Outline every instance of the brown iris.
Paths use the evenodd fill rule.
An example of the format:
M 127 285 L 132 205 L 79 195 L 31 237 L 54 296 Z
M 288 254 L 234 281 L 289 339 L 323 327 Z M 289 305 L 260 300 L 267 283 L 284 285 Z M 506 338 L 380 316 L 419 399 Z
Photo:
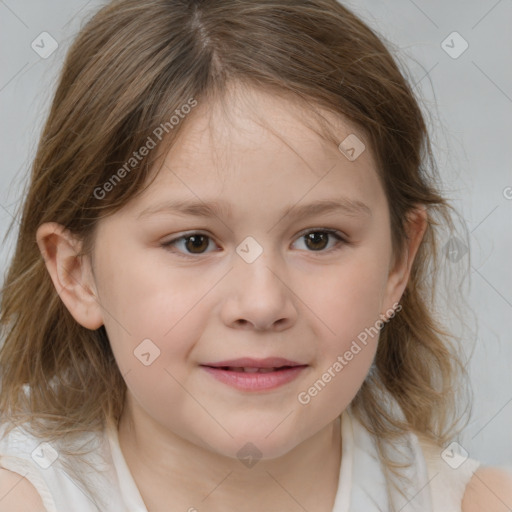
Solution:
M 185 245 L 187 249 L 192 253 L 201 253 L 204 252 L 200 250 L 197 252 L 193 252 L 197 249 L 206 249 L 208 246 L 208 237 L 205 235 L 198 234 L 200 235 L 193 235 L 185 237 Z
M 306 241 L 306 245 L 311 249 L 316 250 L 320 250 L 326 247 L 327 240 L 328 242 L 329 233 L 319 232 L 312 232 L 305 235 Z M 313 246 L 307 243 L 312 241 Z M 322 247 L 319 247 L 315 244 L 320 244 Z

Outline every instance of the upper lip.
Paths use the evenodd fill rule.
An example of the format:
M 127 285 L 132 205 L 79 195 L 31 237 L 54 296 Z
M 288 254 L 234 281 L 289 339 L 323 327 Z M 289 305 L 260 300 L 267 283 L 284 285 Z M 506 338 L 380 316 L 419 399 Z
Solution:
M 247 358 L 241 358 L 202 364 L 202 366 L 217 367 L 228 367 L 261 368 L 277 368 L 285 366 L 305 366 L 304 364 L 278 357 L 272 357 L 261 359 L 251 358 L 245 357 Z

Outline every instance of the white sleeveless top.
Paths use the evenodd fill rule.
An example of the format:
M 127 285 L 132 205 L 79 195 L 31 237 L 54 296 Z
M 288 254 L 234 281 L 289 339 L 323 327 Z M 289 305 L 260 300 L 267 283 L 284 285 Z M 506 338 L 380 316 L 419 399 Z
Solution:
M 399 512 L 461 512 L 461 504 L 466 486 L 479 465 L 478 461 L 464 457 L 453 450 L 444 451 L 442 456 L 442 449 L 419 441 L 418 437 L 412 433 L 406 434 L 406 442 L 399 447 L 393 447 L 397 452 L 409 456 L 413 464 L 404 472 L 411 480 L 404 497 L 387 484 L 373 437 L 348 409 L 341 416 L 342 453 L 337 494 L 332 512 L 388 512 L 394 503 Z M 101 503 L 96 500 L 61 467 L 61 460 L 53 447 L 30 436 L 18 427 L 0 440 L 0 466 L 23 476 L 29 480 L 41 496 L 46 512 L 148 512 L 146 508 L 121 451 L 116 428 L 106 428 L 103 435 L 94 434 L 99 447 L 91 460 L 94 467 L 88 475 L 101 499 Z

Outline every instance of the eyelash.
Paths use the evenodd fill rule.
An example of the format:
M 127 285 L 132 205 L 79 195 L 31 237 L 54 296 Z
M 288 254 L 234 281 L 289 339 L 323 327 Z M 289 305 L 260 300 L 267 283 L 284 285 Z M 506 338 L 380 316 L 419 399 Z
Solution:
M 336 230 L 330 229 L 310 229 L 298 235 L 297 240 L 311 233 L 321 233 L 331 235 L 339 241 L 333 248 L 327 250 L 307 251 L 313 253 L 330 253 L 341 249 L 344 245 L 348 245 L 349 243 L 342 233 Z M 200 232 L 191 232 L 181 236 L 167 242 L 160 244 L 163 248 L 180 256 L 186 258 L 191 258 L 195 259 L 208 253 L 207 252 L 195 254 L 188 253 L 188 254 L 178 251 L 172 249 L 172 246 L 179 241 L 184 240 L 196 235 L 201 235 L 206 237 L 211 240 L 213 239 L 210 236 Z

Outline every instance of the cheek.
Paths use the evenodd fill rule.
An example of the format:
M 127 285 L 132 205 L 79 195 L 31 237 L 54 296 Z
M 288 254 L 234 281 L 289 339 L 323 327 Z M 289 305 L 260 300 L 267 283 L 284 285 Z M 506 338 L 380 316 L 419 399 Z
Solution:
M 299 405 L 304 408 L 304 412 L 311 418 L 317 418 L 325 423 L 325 415 L 329 416 L 328 420 L 335 418 L 348 406 L 358 392 L 368 373 L 375 353 L 374 346 L 354 341 L 343 351 L 339 351 L 314 373 L 311 378 L 299 391 L 296 398 Z
M 308 298 L 307 305 L 317 319 L 316 324 L 320 326 L 321 331 L 316 333 L 327 342 L 324 352 L 332 354 L 333 350 L 344 350 L 351 341 L 367 328 L 374 326 L 379 317 L 383 303 L 383 295 L 387 277 L 385 258 L 379 258 L 371 251 L 365 252 L 361 251 L 341 263 L 338 269 L 329 268 L 323 275 L 317 275 L 305 283 L 303 294 Z
M 324 276 L 309 283 L 308 291 L 303 290 L 311 300 L 307 305 L 314 313 L 318 329 L 315 333 L 318 350 L 318 357 L 315 371 L 297 397 L 297 401 L 304 409 L 309 418 L 325 418 L 326 412 L 334 418 L 345 409 L 355 396 L 366 378 L 376 352 L 381 325 L 380 317 L 382 302 L 382 293 L 386 279 L 386 262 L 376 257 L 374 251 L 360 252 L 353 258 L 347 258 L 337 271 L 330 269 Z
M 104 255 L 98 275 L 98 283 L 106 328 L 113 333 L 121 332 L 124 337 L 129 336 L 133 342 L 147 338 L 161 340 L 165 344 L 167 339 L 180 331 L 182 324 L 187 323 L 188 317 L 200 300 L 215 284 L 218 279 L 214 276 L 203 276 L 196 278 L 190 270 L 186 271 L 159 263 L 158 265 L 141 255 L 137 256 L 137 251 L 128 248 L 115 254 L 109 253 Z M 130 259 L 119 259 L 122 253 L 131 254 Z M 157 247 L 143 251 L 160 251 Z M 197 325 L 191 321 L 192 326 Z

